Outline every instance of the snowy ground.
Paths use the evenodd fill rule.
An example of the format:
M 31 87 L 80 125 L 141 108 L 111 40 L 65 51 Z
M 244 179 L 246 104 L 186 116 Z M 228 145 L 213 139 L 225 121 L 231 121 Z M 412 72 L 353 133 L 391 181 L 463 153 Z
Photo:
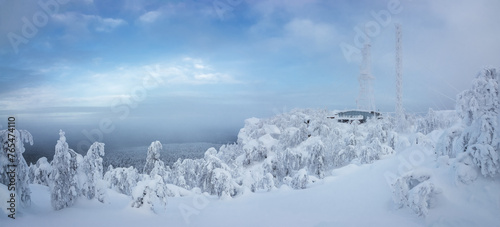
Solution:
M 32 192 L 32 206 L 21 213 L 17 213 L 17 218 L 12 220 L 4 215 L 0 216 L 0 226 L 70 226 L 74 227 L 103 226 L 500 226 L 500 181 L 479 177 L 474 183 L 467 185 L 455 181 L 453 168 L 448 168 L 446 162 L 437 167 L 431 156 L 415 155 L 424 153 L 414 146 L 396 155 L 387 157 L 372 164 L 364 165 L 349 165 L 333 171 L 331 176 L 312 184 L 305 190 L 293 190 L 285 186 L 270 192 L 246 193 L 235 198 L 222 199 L 204 195 L 169 198 L 167 207 L 164 214 L 155 214 L 146 208 L 132 208 L 130 197 L 108 190 L 108 204 L 103 204 L 95 200 L 80 199 L 75 206 L 54 212 L 50 204 L 50 196 L 48 187 L 37 185 L 31 185 Z M 431 208 L 427 217 L 419 217 L 407 208 L 398 209 L 392 200 L 392 193 L 385 176 L 389 173 L 398 175 L 398 171 L 404 171 L 408 163 L 417 164 L 416 169 L 433 169 L 433 182 L 441 191 L 436 204 Z M 424 157 L 420 161 L 414 157 Z

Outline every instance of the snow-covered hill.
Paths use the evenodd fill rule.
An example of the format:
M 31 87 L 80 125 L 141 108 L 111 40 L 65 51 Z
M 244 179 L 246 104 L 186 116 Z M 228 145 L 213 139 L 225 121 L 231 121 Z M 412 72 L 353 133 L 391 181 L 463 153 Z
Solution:
M 95 200 L 80 199 L 74 206 L 55 212 L 50 205 L 50 189 L 46 186 L 32 185 L 32 206 L 18 215 L 16 219 L 12 220 L 4 215 L 0 216 L 1 226 L 72 226 L 76 227 L 101 226 L 253 226 L 461 226 L 497 226 L 500 221 L 500 182 L 487 179 L 481 179 L 470 185 L 458 184 L 454 180 L 454 173 L 445 167 L 435 168 L 432 159 L 427 159 L 418 167 L 424 169 L 435 169 L 436 174 L 433 181 L 442 191 L 427 218 L 421 218 L 408 209 L 400 209 L 393 203 L 391 189 L 385 178 L 386 172 L 397 172 L 402 160 L 408 160 L 415 149 L 410 148 L 397 155 L 380 160 L 372 164 L 357 165 L 353 164 L 332 171 L 332 176 L 325 177 L 321 182 L 308 185 L 308 189 L 294 190 L 286 186 L 267 192 L 249 193 L 233 198 L 221 200 L 216 196 L 191 194 L 187 196 L 169 198 L 165 211 L 160 214 L 154 214 L 148 208 L 142 209 L 131 208 L 130 197 L 108 189 L 108 201 L 103 204 Z

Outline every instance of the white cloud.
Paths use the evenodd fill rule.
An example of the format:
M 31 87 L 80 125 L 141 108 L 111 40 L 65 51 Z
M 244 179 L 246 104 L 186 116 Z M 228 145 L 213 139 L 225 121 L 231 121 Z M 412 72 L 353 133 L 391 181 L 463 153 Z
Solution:
M 150 11 L 144 14 L 139 17 L 139 21 L 145 23 L 150 23 L 154 22 L 160 17 L 161 13 L 158 11 Z
M 154 67 L 149 68 L 156 68 L 158 75 L 165 79 L 165 84 L 177 84 L 198 85 L 207 84 L 230 83 L 241 83 L 230 75 L 224 73 L 218 72 L 209 65 L 200 59 L 196 59 L 185 57 L 179 62 L 168 64 L 158 64 Z
M 185 58 L 180 60 L 169 63 L 162 63 L 146 65 L 128 66 L 121 66 L 107 71 L 95 72 L 88 71 L 78 75 L 73 75 L 60 78 L 65 83 L 53 83 L 49 86 L 45 85 L 40 85 L 16 90 L 2 94 L 2 99 L 0 99 L 0 109 L 5 110 L 35 109 L 40 108 L 65 106 L 69 107 L 76 106 L 98 106 L 105 107 L 110 106 L 114 99 L 128 97 L 136 90 L 142 86 L 146 77 L 154 76 L 163 82 L 157 84 L 159 85 L 185 85 L 228 84 L 241 83 L 230 75 L 213 69 L 214 68 L 202 60 L 193 58 Z M 59 66 L 38 70 L 42 73 L 51 74 L 58 73 L 61 75 L 75 70 L 66 66 Z
M 110 32 L 114 30 L 116 28 L 127 24 L 127 22 L 121 19 L 106 18 L 102 18 L 97 16 L 96 19 L 98 23 L 96 27 L 96 31 L 106 32 Z
M 128 24 L 125 20 L 118 18 L 104 18 L 100 16 L 96 15 L 91 15 L 74 12 L 65 12 L 67 13 L 56 14 L 52 16 L 55 22 L 58 23 L 64 24 L 66 28 L 65 34 L 66 38 L 77 38 L 91 34 L 92 31 L 103 32 L 110 32 L 119 27 Z
M 198 69 L 203 69 L 206 67 L 204 65 L 200 64 L 194 64 L 194 67 Z

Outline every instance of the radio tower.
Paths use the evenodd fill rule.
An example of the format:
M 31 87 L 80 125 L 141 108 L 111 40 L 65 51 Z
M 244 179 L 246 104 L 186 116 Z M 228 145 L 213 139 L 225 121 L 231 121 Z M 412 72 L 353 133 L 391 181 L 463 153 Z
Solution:
M 371 74 L 370 50 L 371 45 L 365 42 L 362 54 L 362 63 L 360 69 L 360 74 L 358 79 L 360 86 L 359 95 L 357 101 L 357 108 L 360 110 L 375 110 L 375 106 L 373 93 L 372 82 L 375 78 Z
M 405 116 L 404 111 L 402 104 L 402 33 L 401 24 L 397 23 L 395 24 L 396 32 L 396 105 L 395 109 L 396 113 L 396 117 L 397 127 L 399 131 L 403 131 L 405 126 L 404 124 L 405 120 Z

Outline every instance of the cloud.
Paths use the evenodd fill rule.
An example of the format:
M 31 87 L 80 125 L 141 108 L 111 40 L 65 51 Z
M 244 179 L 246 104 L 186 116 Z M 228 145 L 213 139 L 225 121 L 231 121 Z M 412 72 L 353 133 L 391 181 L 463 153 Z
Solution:
M 97 23 L 96 27 L 96 31 L 106 32 L 110 32 L 114 30 L 116 28 L 127 24 L 127 22 L 121 19 L 106 18 L 96 17 Z
M 163 86 L 178 85 L 188 86 L 183 88 L 189 90 L 189 86 L 215 84 L 232 84 L 241 83 L 230 75 L 216 70 L 202 59 L 189 58 L 178 59 L 167 63 L 163 62 L 158 63 L 130 65 L 118 67 L 98 72 L 89 71 L 66 76 L 62 75 L 57 79 L 53 78 L 51 85 L 32 84 L 14 90 L 2 92 L 2 99 L 0 99 L 0 109 L 7 110 L 13 110 L 32 109 L 63 106 L 73 107 L 76 106 L 110 106 L 114 99 L 119 98 L 126 99 L 131 97 L 137 89 L 144 85 L 145 78 L 151 76 L 157 77 L 163 82 L 158 84 Z M 40 69 L 37 75 L 42 76 L 45 74 L 59 74 L 66 70 L 73 70 L 68 66 L 62 66 L 58 67 L 51 67 Z
M 53 15 L 52 17 L 56 23 L 64 25 L 66 30 L 63 38 L 78 40 L 82 37 L 91 36 L 94 31 L 99 32 L 111 32 L 117 28 L 128 24 L 125 20 L 118 18 L 108 18 L 102 17 L 98 15 L 90 15 L 77 12 L 67 12 Z
M 230 75 L 215 71 L 210 65 L 199 59 L 195 59 L 186 57 L 179 61 L 173 63 L 161 64 L 157 64 L 152 67 L 150 64 L 150 68 L 156 68 L 159 75 L 164 78 L 167 84 L 183 84 L 192 85 L 215 84 L 229 84 L 242 83 Z
M 139 21 L 145 23 L 151 23 L 155 22 L 160 16 L 162 14 L 158 11 L 150 11 L 144 14 L 139 17 Z

